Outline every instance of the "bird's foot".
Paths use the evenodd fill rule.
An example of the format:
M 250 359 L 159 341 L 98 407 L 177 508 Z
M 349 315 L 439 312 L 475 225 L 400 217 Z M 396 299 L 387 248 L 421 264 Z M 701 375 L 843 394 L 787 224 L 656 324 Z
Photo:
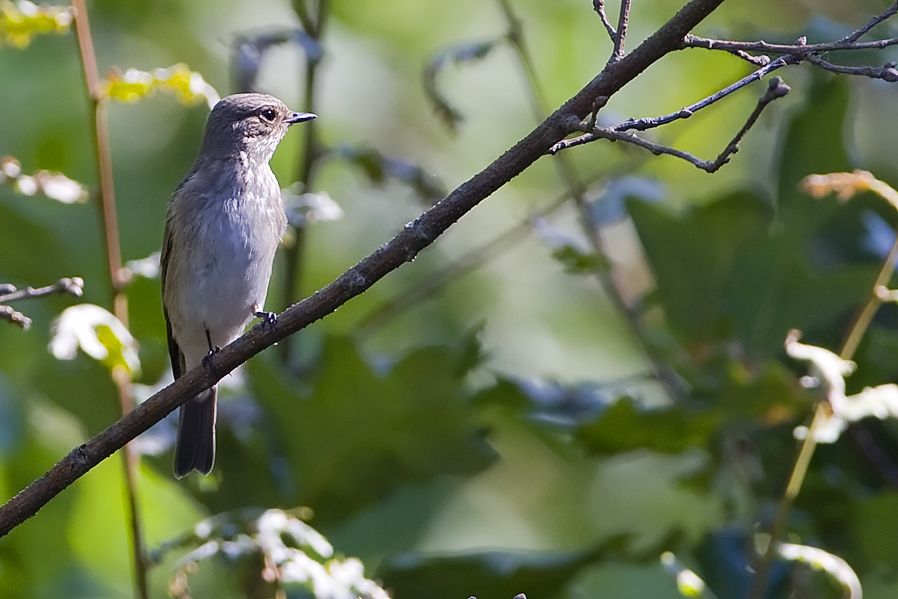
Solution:
M 209 370 L 214 370 L 213 357 L 222 350 L 219 346 L 213 346 L 209 351 L 207 355 L 202 359 L 202 363 L 205 368 Z
M 264 327 L 274 328 L 278 321 L 278 317 L 277 313 L 264 311 L 258 311 L 253 314 L 261 320 L 260 325 Z

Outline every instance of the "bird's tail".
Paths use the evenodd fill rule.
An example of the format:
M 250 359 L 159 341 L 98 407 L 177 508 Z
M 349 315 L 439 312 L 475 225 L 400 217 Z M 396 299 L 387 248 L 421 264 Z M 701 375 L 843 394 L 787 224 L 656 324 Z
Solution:
M 174 461 L 174 473 L 177 478 L 182 478 L 194 470 L 204 474 L 209 474 L 213 467 L 215 456 L 215 425 L 216 419 L 217 387 L 214 386 L 181 405 L 178 428 Z

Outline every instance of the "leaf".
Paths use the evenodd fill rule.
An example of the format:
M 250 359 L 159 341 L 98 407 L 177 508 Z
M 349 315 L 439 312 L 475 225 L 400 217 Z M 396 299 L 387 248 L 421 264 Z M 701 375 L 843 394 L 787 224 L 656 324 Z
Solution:
M 570 235 L 543 218 L 534 221 L 534 229 L 539 237 L 552 251 L 552 257 L 562 265 L 567 274 L 592 274 L 606 266 L 605 262 L 593 251 L 587 247 L 586 243 L 582 239 Z
M 81 304 L 66 308 L 55 321 L 49 348 L 53 356 L 60 360 L 73 360 L 76 356 L 79 348 L 86 354 L 103 365 L 111 372 L 121 367 L 132 379 L 140 373 L 140 363 L 137 353 L 137 343 L 128 330 L 113 314 L 98 306 L 91 304 Z
M 666 322 L 686 348 L 698 354 L 709 354 L 707 346 L 718 347 L 725 341 L 739 341 L 739 352 L 757 360 L 778 355 L 787 332 L 794 327 L 809 331 L 826 325 L 865 298 L 875 275 L 874 267 L 840 263 L 826 269 L 812 267 L 808 258 L 811 231 L 802 226 L 771 228 L 773 216 L 768 203 L 752 193 L 739 192 L 677 214 L 664 206 L 631 201 L 630 211 L 657 285 L 657 300 L 663 309 Z M 821 205 L 805 197 L 804 202 L 812 207 Z
M 33 196 L 39 194 L 66 204 L 87 202 L 88 192 L 84 185 L 67 177 L 61 173 L 44 170 L 40 170 L 33 175 L 23 175 L 19 161 L 11 156 L 2 156 L 0 160 L 0 184 L 6 184 L 19 193 L 26 196 Z
M 386 156 L 377 150 L 369 147 L 359 146 L 339 145 L 334 151 L 335 155 L 341 157 L 360 170 L 374 183 L 381 184 L 388 179 L 394 179 L 409 186 L 424 199 L 433 201 L 443 198 L 446 194 L 446 189 L 443 183 L 434 175 L 430 173 L 420 166 L 404 160 Z
M 308 63 L 314 63 L 320 61 L 324 54 L 323 48 L 318 41 L 301 29 L 295 28 L 270 28 L 258 32 L 237 34 L 231 44 L 231 56 L 232 74 L 236 90 L 246 92 L 255 90 L 256 82 L 263 58 L 269 49 L 275 46 L 286 44 L 295 44 L 304 51 Z
M 666 551 L 661 556 L 661 562 L 665 569 L 675 578 L 678 590 L 683 597 L 694 598 L 712 598 L 715 596 L 709 590 L 703 580 L 693 571 L 683 566 L 672 552 Z
M 26 48 L 37 35 L 52 33 L 58 34 L 68 32 L 74 19 L 73 9 L 69 6 L 38 5 L 26 0 L 19 0 L 14 3 L 7 0 L 2 0 L 0 4 L 0 46 L 5 44 L 21 49 Z
M 857 575 L 848 563 L 842 558 L 820 548 L 791 543 L 778 543 L 777 548 L 778 555 L 788 561 L 794 561 L 806 564 L 815 570 L 821 571 L 827 574 L 840 585 L 845 593 L 846 599 L 861 599 L 863 594 L 860 581 Z
M 640 449 L 648 449 L 668 453 L 676 453 L 691 447 L 704 447 L 708 445 L 714 432 L 718 429 L 723 419 L 722 413 L 711 411 L 688 410 L 678 406 L 648 409 L 641 407 L 631 398 L 623 397 L 613 402 L 597 418 L 578 427 L 575 432 L 575 437 L 590 453 L 607 454 L 620 453 Z
M 146 71 L 130 68 L 123 73 L 113 70 L 100 84 L 100 98 L 109 100 L 128 103 L 138 102 L 160 91 L 174 95 L 179 102 L 187 106 L 192 106 L 205 102 L 211 108 L 220 98 L 218 92 L 197 72 L 191 71 L 185 64 L 177 64 L 170 67 Z
M 282 191 L 288 221 L 292 226 L 300 228 L 316 222 L 333 221 L 341 219 L 344 213 L 341 207 L 325 192 L 314 192 L 298 193 L 288 187 Z
M 756 251 L 757 246 L 763 243 L 772 214 L 768 202 L 749 192 L 737 192 L 678 214 L 665 205 L 633 201 L 629 202 L 629 209 L 656 281 L 659 298 L 668 324 L 688 342 L 706 342 L 724 335 L 728 327 L 727 287 L 731 278 L 737 277 L 736 260 L 740 254 Z
M 458 365 L 468 362 L 469 349 L 434 347 L 416 349 L 387 370 L 375 370 L 361 358 L 352 340 L 331 337 L 325 340 L 318 369 L 302 387 L 268 362 L 260 359 L 250 363 L 250 383 L 257 401 L 266 409 L 272 440 L 283 452 L 286 481 L 281 482 L 282 488 L 296 490 L 288 495 L 292 503 L 313 507 L 320 522 L 339 518 L 377 500 L 401 484 L 444 474 L 471 474 L 483 470 L 494 456 L 466 403 Z
M 844 203 L 859 193 L 872 192 L 888 202 L 894 209 L 898 210 L 898 191 L 883 181 L 876 178 L 868 171 L 856 170 L 850 173 L 840 172 L 809 175 L 803 179 L 800 184 L 801 189 L 816 198 L 821 198 L 830 194 L 835 194 L 840 203 Z
M 278 509 L 257 510 L 249 509 L 234 513 L 219 514 L 198 523 L 190 533 L 165 544 L 152 555 L 157 563 L 164 554 L 172 549 L 190 549 L 179 561 L 170 589 L 186 589 L 188 576 L 196 571 L 199 564 L 220 555 L 231 561 L 248 561 L 260 582 L 276 580 L 286 588 L 309 590 L 315 597 L 389 599 L 387 593 L 375 582 L 365 577 L 363 564 L 357 558 L 346 558 L 335 553 L 333 546 L 323 535 L 292 513 Z
M 464 117 L 448 100 L 440 90 L 437 81 L 439 75 L 449 63 L 466 63 L 480 60 L 487 56 L 505 38 L 498 38 L 490 40 L 460 44 L 443 49 L 433 55 L 424 70 L 423 75 L 423 83 L 426 96 L 433 106 L 435 111 L 451 131 L 455 131 Z
M 792 117 L 777 151 L 778 157 L 774 162 L 779 168 L 777 175 L 777 200 L 780 218 L 796 242 L 800 243 L 806 239 L 808 234 L 833 215 L 837 208 L 833 203 L 808 202 L 798 185 L 807 176 L 814 173 L 827 173 L 851 170 L 851 161 L 847 153 L 845 137 L 846 125 L 845 121 L 850 97 L 848 82 L 843 78 L 830 77 L 814 71 L 813 83 L 806 96 L 807 100 Z

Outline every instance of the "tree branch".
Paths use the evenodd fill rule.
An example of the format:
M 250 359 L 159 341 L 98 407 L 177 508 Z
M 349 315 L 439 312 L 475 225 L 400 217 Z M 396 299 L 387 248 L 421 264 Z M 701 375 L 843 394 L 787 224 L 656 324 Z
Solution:
M 615 28 L 611 23 L 606 13 L 604 0 L 594 0 L 594 8 L 606 30 L 611 41 L 615 43 L 617 35 Z
M 676 120 L 689 118 L 702 109 L 706 108 L 736 91 L 764 77 L 772 72 L 789 64 L 793 59 L 789 57 L 782 57 L 769 63 L 723 89 L 675 112 L 662 116 L 637 119 L 631 119 L 605 129 L 615 132 L 621 132 L 629 130 L 643 131 L 665 125 Z M 550 150 L 551 154 L 600 139 L 609 139 L 608 135 L 599 135 L 590 131 L 596 126 L 593 119 L 589 127 L 590 132 L 577 137 L 560 141 Z M 616 137 L 617 140 L 628 141 L 632 136 Z M 571 129 L 578 130 L 578 126 Z
M 386 275 L 412 259 L 466 213 L 541 157 L 569 131 L 567 124 L 572 117 L 582 119 L 589 114 L 596 98 L 613 95 L 661 57 L 681 47 L 684 36 L 719 6 L 724 0 L 691 0 L 664 25 L 620 61 L 610 64 L 582 89 L 529 134 L 478 174 L 457 188 L 445 198 L 404 227 L 394 238 L 314 294 L 284 311 L 275 326 L 255 327 L 216 354 L 213 369 L 195 368 L 71 452 L 48 471 L 0 507 L 0 536 L 5 535 L 44 506 L 57 494 L 126 443 L 148 429 L 189 398 L 211 386 L 248 359 L 330 313 L 369 288 Z
M 62 278 L 50 285 L 37 288 L 29 287 L 22 289 L 17 289 L 12 285 L 4 286 L 0 291 L 0 303 L 4 304 L 25 299 L 31 299 L 53 294 L 61 293 L 79 297 L 83 294 L 84 281 L 81 277 Z
M 684 160 L 706 172 L 712 173 L 718 170 L 729 161 L 732 155 L 738 152 L 740 142 L 755 123 L 763 111 L 769 103 L 788 94 L 790 89 L 778 76 L 769 82 L 767 91 L 759 99 L 755 108 L 741 128 L 716 158 L 712 160 L 703 160 L 687 152 L 652 142 L 629 132 L 610 128 L 595 127 L 590 129 L 576 123 L 576 129 L 587 131 L 586 135 L 571 141 L 571 143 L 588 136 L 590 141 L 597 139 L 607 139 L 613 141 L 623 141 L 646 149 L 657 155 L 663 154 L 673 156 Z M 569 146 L 563 146 L 564 142 L 559 142 L 549 152 L 554 153 Z
M 614 38 L 614 47 L 609 61 L 614 62 L 618 61 L 624 56 L 624 47 L 628 29 L 630 9 L 631 0 L 621 0 L 618 24 Z
M 26 330 L 31 326 L 31 319 L 22 313 L 5 304 L 15 301 L 37 298 L 53 294 L 62 293 L 80 297 L 83 293 L 84 280 L 78 277 L 60 279 L 54 284 L 38 288 L 30 287 L 18 290 L 14 285 L 6 284 L 0 285 L 0 319 L 13 323 Z

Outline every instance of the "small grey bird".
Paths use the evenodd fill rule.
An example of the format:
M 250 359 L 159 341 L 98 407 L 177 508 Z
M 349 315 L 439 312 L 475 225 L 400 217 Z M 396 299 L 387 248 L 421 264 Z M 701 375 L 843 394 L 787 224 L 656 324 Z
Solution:
M 226 96 L 215 105 L 207 119 L 202 146 L 192 168 L 174 192 L 168 204 L 161 258 L 162 295 L 171 363 L 175 379 L 201 364 L 210 365 L 214 352 L 236 339 L 254 316 L 270 321 L 274 315 L 262 311 L 277 246 L 287 226 L 279 184 L 268 163 L 290 125 L 314 119 L 316 114 L 291 112 L 283 102 L 269 95 L 250 93 Z M 181 405 L 173 472 L 178 479 L 195 470 L 208 475 L 214 464 L 217 390 L 214 386 Z

